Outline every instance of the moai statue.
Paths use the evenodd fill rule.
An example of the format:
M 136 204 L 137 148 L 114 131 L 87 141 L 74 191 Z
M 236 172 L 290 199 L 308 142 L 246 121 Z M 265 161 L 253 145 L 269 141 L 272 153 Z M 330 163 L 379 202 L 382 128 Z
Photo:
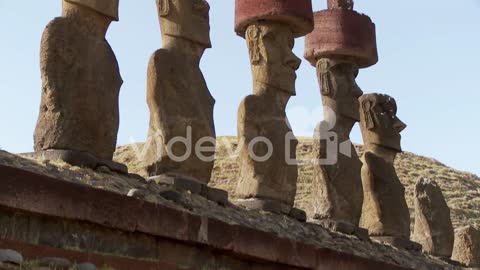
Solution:
M 405 198 L 405 189 L 398 177 L 394 167 L 394 160 L 397 154 L 402 152 L 400 132 L 407 127 L 397 116 L 397 106 L 395 100 L 390 96 L 378 94 L 369 94 L 360 97 L 361 113 L 361 127 L 365 148 L 365 152 L 363 158 L 362 179 L 364 194 L 364 200 L 360 226 L 369 230 L 369 234 L 375 239 L 405 249 L 421 250 L 421 246 L 409 241 L 410 235 L 410 219 L 409 210 Z
M 240 171 L 240 176 L 236 191 L 237 203 L 251 209 L 259 209 L 287 214 L 291 212 L 296 194 L 297 174 L 297 166 L 295 161 L 297 141 L 293 135 L 291 128 L 288 122 L 285 110 L 290 97 L 296 94 L 295 87 L 296 71 L 300 65 L 301 61 L 292 51 L 295 38 L 303 36 L 313 29 L 313 16 L 311 0 L 236 0 L 236 24 L 235 29 L 237 34 L 245 38 L 248 46 L 253 80 L 253 95 L 247 96 L 241 103 L 238 113 L 238 130 L 240 153 L 239 159 Z
M 305 58 L 317 69 L 317 75 L 320 86 L 325 120 L 316 127 L 314 139 L 314 151 L 316 158 L 316 162 L 314 166 L 313 185 L 313 218 L 331 229 L 347 228 L 349 230 L 358 226 L 362 210 L 363 196 L 361 177 L 361 170 L 362 164 L 350 140 L 350 134 L 353 127 L 360 120 L 358 99 L 363 93 L 355 81 L 360 68 L 367 68 L 378 62 L 378 56 L 376 42 L 375 26 L 368 16 L 353 11 L 353 1 L 343 0 L 328 0 L 328 9 L 314 13 L 315 25 L 314 31 L 306 36 Z
M 413 240 L 417 242 L 423 246 L 423 252 L 429 255 L 445 258 L 450 258 L 452 254 L 454 242 L 454 230 L 450 215 L 450 210 L 439 186 L 436 182 L 428 179 L 421 178 L 417 182 L 415 188 L 415 222 Z
M 207 48 L 211 48 L 209 18 L 209 4 L 204 0 L 157 0 L 163 47 L 153 54 L 148 65 L 147 101 L 150 111 L 150 123 L 144 158 L 145 167 L 149 176 L 174 175 L 187 178 L 205 185 L 209 183 L 214 163 L 215 141 L 215 131 L 213 115 L 215 100 L 211 95 L 199 66 L 203 53 Z
M 467 226 L 457 229 L 455 232 L 454 248 L 453 251 L 452 260 L 460 262 L 463 265 L 472 269 L 480 269 L 480 228 L 472 226 Z
M 115 150 L 119 125 L 119 92 L 123 82 L 120 74 L 118 64 L 114 52 L 105 38 L 108 28 L 112 21 L 118 21 L 118 10 L 119 0 L 63 0 L 62 17 L 56 18 L 48 24 L 43 35 L 41 46 L 41 70 L 43 85 L 42 97 L 39 115 L 34 138 L 36 152 L 34 156 L 49 159 L 61 159 L 70 164 L 95 168 L 101 166 L 106 166 L 115 171 L 127 172 L 126 166 L 112 162 L 113 154 Z

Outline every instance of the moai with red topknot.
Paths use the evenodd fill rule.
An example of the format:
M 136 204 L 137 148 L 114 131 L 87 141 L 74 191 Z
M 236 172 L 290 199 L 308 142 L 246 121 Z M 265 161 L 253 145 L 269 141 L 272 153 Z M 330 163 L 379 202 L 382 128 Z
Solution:
M 296 71 L 300 67 L 301 60 L 292 52 L 295 38 L 302 37 L 313 30 L 313 16 L 311 0 L 236 0 L 235 23 L 235 30 L 238 35 L 245 38 L 248 46 L 253 80 L 253 95 L 247 96 L 241 103 L 238 113 L 238 132 L 240 152 L 239 160 L 240 170 L 240 175 L 235 194 L 236 203 L 250 209 L 258 209 L 295 216 L 302 220 L 306 219 L 305 212 L 293 208 L 297 182 L 296 147 L 298 143 L 289 125 L 285 110 L 290 97 L 296 95 L 295 85 Z
M 353 0 L 328 0 L 328 9 L 314 13 L 315 25 L 315 30 L 306 37 L 305 58 L 316 68 L 324 110 L 325 120 L 316 127 L 314 138 L 314 152 L 316 156 L 316 161 L 314 165 L 312 208 L 313 216 L 317 223 L 330 229 L 338 230 L 344 233 L 367 235 L 366 231 L 358 228 L 362 211 L 363 195 L 361 176 L 362 164 L 350 140 L 350 134 L 353 127 L 360 119 L 358 99 L 363 93 L 355 80 L 361 68 L 366 68 L 377 63 L 378 59 L 375 26 L 369 17 L 358 13 L 353 10 Z

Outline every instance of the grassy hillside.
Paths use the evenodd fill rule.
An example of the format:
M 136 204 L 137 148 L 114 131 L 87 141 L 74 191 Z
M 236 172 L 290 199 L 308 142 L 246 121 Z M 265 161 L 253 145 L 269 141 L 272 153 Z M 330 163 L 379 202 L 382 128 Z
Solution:
M 470 224 L 480 224 L 480 178 L 475 175 L 450 168 L 433 159 L 409 153 L 402 153 L 397 158 L 395 165 L 399 176 L 407 191 L 406 197 L 413 217 L 413 190 L 415 181 L 420 177 L 425 177 L 436 180 L 442 188 L 451 210 L 452 219 L 455 227 Z M 229 154 L 235 151 L 237 144 L 235 137 L 219 137 L 218 142 L 218 152 L 211 185 L 232 192 L 235 188 L 238 169 L 235 156 Z M 303 166 L 299 168 L 298 188 L 296 202 L 296 206 L 311 212 L 311 198 L 310 189 L 313 172 L 312 166 Z M 144 175 L 137 157 L 141 156 L 142 144 L 118 147 L 115 157 L 117 161 L 127 164 L 132 172 Z M 302 159 L 312 158 L 312 139 L 301 138 L 297 150 L 297 158 Z M 357 151 L 361 154 L 363 150 L 361 146 L 357 146 Z

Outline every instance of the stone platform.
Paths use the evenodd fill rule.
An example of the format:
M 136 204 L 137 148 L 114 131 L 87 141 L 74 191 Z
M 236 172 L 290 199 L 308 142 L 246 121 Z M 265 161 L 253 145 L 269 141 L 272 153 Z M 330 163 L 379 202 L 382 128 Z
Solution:
M 243 207 L 247 209 L 253 210 L 264 211 L 273 213 L 281 215 L 285 215 L 295 219 L 301 222 L 307 222 L 307 216 L 306 212 L 300 209 L 294 208 L 277 201 L 270 200 L 264 199 L 258 199 L 252 198 L 254 199 L 236 199 L 234 202 L 235 205 Z
M 370 240 L 368 230 L 354 225 L 346 222 L 337 221 L 324 219 L 315 219 L 311 221 L 311 222 L 316 224 L 328 230 L 337 232 L 350 235 L 353 235 L 364 241 L 368 241 Z
M 199 195 L 211 201 L 217 202 L 219 204 L 224 206 L 228 204 L 228 199 L 229 197 L 227 192 L 219 189 L 213 188 L 199 182 L 194 179 L 183 176 L 173 175 L 161 175 L 148 178 L 147 181 L 154 182 L 159 185 L 163 186 L 172 187 L 175 189 L 188 191 L 194 194 Z M 169 190 L 163 193 L 167 196 L 174 193 Z
M 2 229 L 0 236 L 0 249 L 15 249 L 31 261 L 39 257 L 64 257 L 73 262 L 89 261 L 99 265 L 106 264 L 120 270 L 171 269 L 342 269 L 456 269 L 444 262 L 418 254 L 400 252 L 390 247 L 326 230 L 315 224 L 299 222 L 286 216 L 247 210 L 229 204 L 224 206 L 191 193 L 181 193 L 177 201 L 160 198 L 154 202 L 149 202 L 122 194 L 96 188 L 86 184 L 75 183 L 0 164 L 0 222 Z
M 374 240 L 384 244 L 387 244 L 399 249 L 403 249 L 408 251 L 421 253 L 420 252 L 422 251 L 422 246 L 419 244 L 410 240 L 401 238 L 385 236 L 377 236 L 375 237 L 371 237 L 373 241 Z
M 65 150 L 46 150 L 41 152 L 25 153 L 21 155 L 23 156 L 35 159 L 48 160 L 62 160 L 67 163 L 73 165 L 73 166 L 86 167 L 94 169 L 101 167 L 105 167 L 112 171 L 124 174 L 128 174 L 128 168 L 126 165 L 122 164 L 109 160 L 100 160 L 88 153 L 84 152 Z

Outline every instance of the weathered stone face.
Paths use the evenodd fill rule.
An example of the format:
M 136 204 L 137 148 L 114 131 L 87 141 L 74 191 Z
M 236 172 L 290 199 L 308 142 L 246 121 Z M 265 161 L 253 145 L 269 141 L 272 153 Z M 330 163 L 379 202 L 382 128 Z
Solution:
M 364 95 L 360 100 L 361 110 L 361 127 L 363 139 L 366 145 L 376 145 L 390 149 L 401 153 L 402 149 L 400 144 L 401 138 L 400 132 L 404 130 L 407 126 L 396 116 L 397 108 L 396 101 L 390 96 L 378 94 Z
M 317 63 L 317 76 L 319 81 L 323 103 L 323 105 L 330 108 L 337 114 L 355 120 L 355 122 L 360 121 L 359 106 L 358 98 L 364 94 L 355 81 L 359 71 L 358 67 L 354 62 L 346 60 L 329 58 L 322 58 Z
M 160 22 L 163 35 L 167 35 L 175 37 L 184 38 L 200 44 L 206 48 L 211 48 L 209 15 L 210 6 L 206 0 L 156 0 L 160 18 Z
M 447 204 L 440 188 L 436 182 L 422 178 L 417 181 L 415 188 L 415 226 L 413 239 L 423 246 L 423 251 L 430 255 L 441 257 L 450 258 L 452 254 L 454 239 L 454 231 L 450 215 L 450 210 Z
M 469 226 L 460 228 L 455 231 L 455 238 L 452 259 L 459 262 L 468 267 L 480 267 L 480 231 L 478 227 Z
M 105 39 L 105 34 L 112 19 L 99 13 L 80 5 L 64 2 L 63 9 L 63 17 L 54 19 L 46 28 L 43 35 L 41 47 L 41 70 L 43 85 L 42 98 L 39 116 L 35 132 L 35 151 L 39 151 L 52 149 L 59 150 L 69 150 L 88 153 L 99 159 L 111 160 L 115 150 L 119 120 L 118 96 L 122 82 L 116 57 L 109 44 Z
M 246 32 L 246 40 L 249 48 L 252 71 L 255 83 L 262 83 L 277 88 L 290 94 L 295 95 L 296 70 L 299 68 L 301 61 L 292 51 L 294 44 L 294 38 L 291 30 L 288 25 L 280 23 L 258 23 L 250 26 Z
M 394 167 L 394 161 L 396 154 L 400 151 L 400 136 L 399 132 L 405 128 L 404 124 L 400 122 L 396 116 L 396 105 L 393 98 L 385 95 L 375 94 L 364 95 L 360 98 L 361 108 L 361 128 L 364 139 L 365 149 L 365 153 L 363 157 L 362 180 L 364 195 L 364 200 L 361 219 L 360 226 L 369 230 L 370 235 L 375 236 L 388 236 L 409 239 L 410 235 L 410 219 L 409 210 L 405 198 L 405 190 L 398 177 Z M 392 136 L 393 138 L 385 137 Z
M 158 1 L 161 18 L 160 22 L 163 30 L 164 48 L 159 50 L 151 57 L 148 69 L 147 100 L 150 111 L 150 124 L 145 151 L 144 162 L 147 172 L 151 176 L 166 174 L 174 174 L 193 178 L 204 184 L 209 182 L 214 163 L 215 139 L 215 132 L 213 116 L 214 100 L 209 91 L 199 65 L 201 58 L 206 47 L 210 47 L 208 20 L 208 5 L 205 1 L 179 0 Z
M 250 53 L 250 59 L 254 80 L 254 94 L 245 98 L 241 103 L 238 114 L 238 131 L 241 151 L 239 156 L 240 172 L 240 177 L 236 192 L 236 196 L 243 199 L 255 198 L 279 201 L 292 208 L 296 192 L 297 168 L 295 161 L 297 141 L 294 137 L 286 116 L 285 109 L 290 96 L 294 95 L 296 71 L 301 61 L 292 53 L 293 41 L 293 36 L 290 28 L 286 25 L 274 22 L 265 22 L 249 26 L 246 33 L 246 38 Z M 267 142 L 258 140 L 263 137 Z
M 119 0 L 64 0 L 64 2 L 67 2 L 83 6 L 89 8 L 98 12 L 99 13 L 109 17 L 113 20 L 118 21 L 119 19 L 118 13 L 119 5 Z

